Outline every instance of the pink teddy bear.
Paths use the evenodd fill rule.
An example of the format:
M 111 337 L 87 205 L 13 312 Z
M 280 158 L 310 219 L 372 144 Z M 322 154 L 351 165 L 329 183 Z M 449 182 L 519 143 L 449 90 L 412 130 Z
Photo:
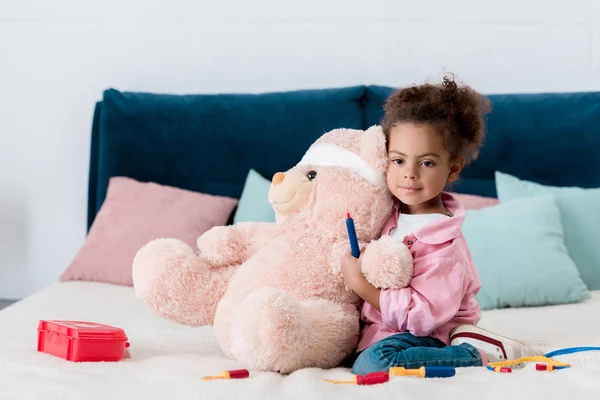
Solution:
M 253 369 L 288 373 L 304 367 L 332 368 L 337 366 L 354 351 L 360 333 L 358 308 L 361 300 L 344 282 L 340 269 L 340 258 L 350 247 L 345 221 L 346 212 L 350 212 L 354 220 L 360 247 L 364 250 L 361 256 L 364 276 L 374 285 L 381 288 L 404 287 L 410 282 L 413 267 L 411 253 L 402 243 L 387 236 L 377 239 L 392 210 L 393 201 L 385 183 L 386 157 L 385 138 L 379 125 L 366 130 L 336 129 L 325 134 L 313 144 L 299 163 L 287 172 L 274 174 L 269 192 L 269 200 L 276 213 L 276 223 L 244 223 L 213 228 L 197 239 L 198 253 L 177 239 L 156 239 L 138 251 L 133 264 L 133 277 L 136 294 L 160 315 L 178 323 L 194 326 L 214 324 L 217 338 L 224 353 Z

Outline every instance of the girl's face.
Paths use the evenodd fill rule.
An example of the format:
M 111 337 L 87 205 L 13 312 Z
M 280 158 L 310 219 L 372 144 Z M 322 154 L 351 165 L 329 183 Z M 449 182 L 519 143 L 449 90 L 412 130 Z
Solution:
M 446 149 L 443 137 L 426 124 L 402 123 L 391 128 L 389 138 L 388 149 L 389 165 L 387 175 L 387 183 L 392 194 L 408 207 L 411 213 L 427 212 L 428 208 L 438 200 L 438 196 L 444 189 L 447 183 L 455 181 L 464 165 L 464 159 L 451 162 L 450 154 Z

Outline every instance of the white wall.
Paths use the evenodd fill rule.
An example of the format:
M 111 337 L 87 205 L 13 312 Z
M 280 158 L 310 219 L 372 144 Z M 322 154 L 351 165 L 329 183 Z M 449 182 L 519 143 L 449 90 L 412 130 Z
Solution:
M 108 0 L 102 1 L 64 0 L 1 1 L 0 10 L 0 298 L 21 298 L 56 280 L 85 239 L 89 139 L 93 105 L 107 86 L 125 90 L 172 92 L 248 92 L 340 86 L 365 83 L 400 85 L 437 77 L 441 71 L 454 71 L 459 77 L 484 92 L 577 91 L 600 89 L 600 0 L 508 0 L 491 2 L 478 0 L 429 0 L 425 1 L 389 0 L 257 0 L 253 1 L 145 0 Z

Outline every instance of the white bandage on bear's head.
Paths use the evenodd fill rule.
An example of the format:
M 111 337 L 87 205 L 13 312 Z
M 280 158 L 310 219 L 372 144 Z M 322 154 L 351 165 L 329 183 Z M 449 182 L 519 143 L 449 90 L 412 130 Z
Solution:
M 385 177 L 382 173 L 371 166 L 361 158 L 358 154 L 331 143 L 317 143 L 308 150 L 302 159 L 297 165 L 299 166 L 308 165 L 320 166 L 339 167 L 349 169 L 373 185 L 381 187 L 385 189 L 387 188 Z

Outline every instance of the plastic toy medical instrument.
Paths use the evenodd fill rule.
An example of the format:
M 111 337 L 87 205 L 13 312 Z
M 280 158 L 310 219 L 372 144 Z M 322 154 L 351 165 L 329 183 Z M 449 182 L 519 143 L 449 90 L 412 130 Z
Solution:
M 393 367 L 389 369 L 389 374 L 392 376 L 415 376 L 425 378 L 441 378 L 450 377 L 454 376 L 456 372 L 454 367 L 423 367 L 416 369 L 406 369 L 402 367 Z
M 206 380 L 227 379 L 241 379 L 248 378 L 250 374 L 248 370 L 244 369 L 239 369 L 237 370 L 231 370 L 222 372 L 221 375 L 215 376 L 207 376 L 202 378 L 202 380 Z
M 360 250 L 357 239 L 356 232 L 353 220 L 350 215 L 350 213 L 347 213 L 346 224 L 352 253 L 353 257 L 358 258 L 360 257 Z
M 389 380 L 389 374 L 386 372 L 375 372 L 365 375 L 354 375 L 353 379 L 344 381 L 336 380 L 325 379 L 325 382 L 336 384 L 343 384 L 366 385 L 373 385 L 388 382 Z
M 497 362 L 487 363 L 487 369 L 495 372 L 508 373 L 512 372 L 511 366 L 522 363 L 529 362 L 537 362 L 536 367 L 536 371 L 552 371 L 561 369 L 570 368 L 571 364 L 566 363 L 552 359 L 551 357 L 585 351 L 595 351 L 600 350 L 600 347 L 574 347 L 570 348 L 565 348 L 552 351 L 542 356 L 541 355 L 529 357 L 524 357 L 514 360 L 508 360 Z
M 342 381 L 325 379 L 325 382 L 336 384 L 373 385 L 388 382 L 391 376 L 414 376 L 424 378 L 441 378 L 450 377 L 455 375 L 455 368 L 451 367 L 422 367 L 418 369 L 406 369 L 402 367 L 391 367 L 388 372 L 375 372 L 365 375 L 356 375 L 350 380 Z

